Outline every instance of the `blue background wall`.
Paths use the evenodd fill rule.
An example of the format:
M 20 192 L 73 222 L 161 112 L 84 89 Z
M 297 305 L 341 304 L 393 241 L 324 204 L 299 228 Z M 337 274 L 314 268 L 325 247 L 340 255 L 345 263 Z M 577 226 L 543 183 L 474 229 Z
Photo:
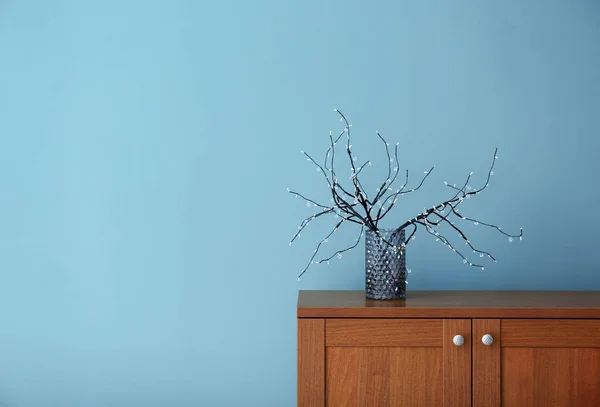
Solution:
M 465 204 L 463 212 L 515 231 L 524 227 L 524 241 L 510 243 L 494 230 L 464 226 L 474 243 L 493 252 L 500 260 L 483 271 L 465 267 L 458 257 L 422 233 L 409 247 L 410 289 L 600 289 L 598 261 L 600 114 L 600 4 L 596 1 L 303 1 L 213 2 L 137 1 L 0 1 L 0 407 L 223 406 L 295 406 L 295 307 L 298 289 L 363 289 L 363 252 L 359 249 L 326 266 L 312 268 L 299 283 L 296 277 L 333 220 L 312 224 L 292 248 L 287 245 L 301 219 L 313 212 L 285 192 L 289 186 L 326 202 L 325 182 L 299 152 L 304 150 L 323 156 L 329 131 L 342 129 L 332 108 L 340 108 L 352 121 L 356 155 L 374 162 L 364 179 L 372 187 L 386 172 L 384 153 L 373 132 L 377 129 L 392 142 L 400 141 L 401 166 L 419 175 L 433 163 L 438 167 L 420 193 L 408 196 L 387 220 L 390 227 L 448 196 L 443 180 L 459 183 L 474 170 L 474 185 L 481 185 L 496 146 L 500 156 L 490 189 Z M 352 242 L 358 230 L 348 226 L 329 242 L 330 250 Z

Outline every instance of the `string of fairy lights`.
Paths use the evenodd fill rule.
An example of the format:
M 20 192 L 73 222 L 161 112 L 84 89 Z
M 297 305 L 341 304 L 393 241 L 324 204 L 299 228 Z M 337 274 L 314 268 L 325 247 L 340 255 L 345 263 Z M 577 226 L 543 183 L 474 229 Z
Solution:
M 305 201 L 307 206 L 317 208 L 318 212 L 303 220 L 289 243 L 290 247 L 302 232 L 313 220 L 326 215 L 333 215 L 337 222 L 331 231 L 318 243 L 304 269 L 299 273 L 298 280 L 313 264 L 328 263 L 336 257 L 341 259 L 343 254 L 357 247 L 366 229 L 372 231 L 383 241 L 395 250 L 403 251 L 410 241 L 414 240 L 418 229 L 422 227 L 433 237 L 461 257 L 464 264 L 484 270 L 484 265 L 469 260 L 449 239 L 438 232 L 436 227 L 446 225 L 458 234 L 468 248 L 481 259 L 487 257 L 496 263 L 496 258 L 489 252 L 475 248 L 464 232 L 455 223 L 456 219 L 495 229 L 507 237 L 510 243 L 516 238 L 522 240 L 523 232 L 521 227 L 518 234 L 506 233 L 501 227 L 466 216 L 460 213 L 459 205 L 472 196 L 477 195 L 487 188 L 494 173 L 494 167 L 498 157 L 496 147 L 491 165 L 488 171 L 485 184 L 480 188 L 473 188 L 470 184 L 472 172 L 467 176 L 461 188 L 447 182 L 443 183 L 456 193 L 451 198 L 429 208 L 424 208 L 422 212 L 398 226 L 393 233 L 413 227 L 405 242 L 398 247 L 385 239 L 378 226 L 380 221 L 388 214 L 397 203 L 399 197 L 419 190 L 435 168 L 434 166 L 424 173 L 420 181 L 414 188 L 407 189 L 410 171 L 406 170 L 403 184 L 398 188 L 392 187 L 399 175 L 398 142 L 394 148 L 394 152 L 392 157 L 389 144 L 377 130 L 377 135 L 385 147 L 388 166 L 388 173 L 386 178 L 376 190 L 374 198 L 370 199 L 358 176 L 364 168 L 373 164 L 368 160 L 359 166 L 356 165 L 357 157 L 352 154 L 351 133 L 352 126 L 339 110 L 334 109 L 345 124 L 344 129 L 334 138 L 332 132 L 328 133 L 330 142 L 322 166 L 306 152 L 301 151 L 307 160 L 316 166 L 316 170 L 324 176 L 331 193 L 330 204 L 324 205 L 294 190 L 286 189 L 291 194 Z M 352 245 L 344 249 L 335 251 L 332 255 L 319 258 L 319 253 L 321 249 L 344 223 L 354 223 L 360 225 L 360 232 Z M 341 184 L 334 167 L 336 146 L 344 135 L 346 135 L 345 148 L 351 166 L 349 179 L 352 184 L 352 188 L 346 188 Z

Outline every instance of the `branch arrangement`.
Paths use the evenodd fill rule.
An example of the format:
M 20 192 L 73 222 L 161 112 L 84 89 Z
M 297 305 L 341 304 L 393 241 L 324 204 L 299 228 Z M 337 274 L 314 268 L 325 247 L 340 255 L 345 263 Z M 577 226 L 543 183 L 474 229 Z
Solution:
M 317 208 L 318 212 L 302 221 L 289 244 L 293 243 L 310 222 L 325 215 L 333 215 L 337 222 L 329 234 L 319 242 L 307 264 L 298 277 L 302 276 L 311 265 L 329 261 L 335 257 L 341 258 L 342 254 L 358 246 L 366 228 L 371 230 L 395 250 L 402 252 L 410 241 L 414 239 L 418 229 L 423 228 L 431 235 L 462 258 L 463 263 L 483 270 L 484 266 L 470 260 L 453 245 L 448 238 L 440 234 L 435 228 L 446 223 L 476 255 L 496 261 L 495 257 L 489 252 L 475 248 L 464 232 L 454 222 L 460 220 L 495 229 L 507 237 L 510 242 L 517 237 L 522 240 L 522 227 L 518 235 L 504 232 L 501 227 L 462 215 L 459 206 L 464 200 L 480 193 L 488 186 L 491 178 L 494 174 L 494 166 L 498 156 L 495 148 L 492 163 L 488 171 L 485 184 L 480 188 L 473 188 L 469 183 L 473 173 L 468 174 L 462 187 L 445 183 L 455 194 L 449 199 L 424 210 L 413 218 L 406 221 L 396 228 L 396 233 L 410 227 L 406 242 L 397 247 L 388 241 L 380 234 L 379 223 L 394 207 L 401 196 L 419 190 L 434 169 L 435 165 L 425 172 L 416 186 L 408 189 L 409 173 L 406 169 L 401 187 L 393 187 L 400 173 L 398 155 L 398 142 L 394 147 L 392 156 L 389 143 L 376 131 L 377 136 L 385 146 L 388 164 L 388 171 L 386 179 L 370 198 L 359 180 L 359 175 L 364 168 L 371 165 L 371 160 L 358 165 L 357 158 L 352 154 L 351 133 L 351 125 L 339 110 L 334 109 L 345 124 L 344 129 L 335 137 L 329 132 L 329 146 L 325 154 L 323 164 L 318 163 L 312 156 L 302 150 L 302 153 L 324 177 L 331 192 L 330 202 L 326 205 L 320 203 L 288 188 L 289 193 L 304 200 L 307 206 Z M 323 245 L 327 243 L 333 234 L 345 223 L 354 223 L 360 225 L 360 232 L 354 244 L 321 259 L 317 257 Z M 346 188 L 341 184 L 335 166 L 336 147 L 345 135 L 344 149 L 351 166 L 350 173 L 351 187 Z

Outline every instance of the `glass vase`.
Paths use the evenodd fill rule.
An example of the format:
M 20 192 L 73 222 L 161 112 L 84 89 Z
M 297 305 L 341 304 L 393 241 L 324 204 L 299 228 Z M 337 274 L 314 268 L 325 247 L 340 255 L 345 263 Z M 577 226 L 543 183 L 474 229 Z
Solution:
M 381 300 L 391 300 L 404 299 L 406 296 L 406 248 L 402 245 L 405 241 L 405 230 L 398 231 L 395 229 L 381 229 L 377 232 L 372 230 L 368 230 L 365 235 L 365 264 L 366 268 L 365 285 L 365 293 L 367 298 Z

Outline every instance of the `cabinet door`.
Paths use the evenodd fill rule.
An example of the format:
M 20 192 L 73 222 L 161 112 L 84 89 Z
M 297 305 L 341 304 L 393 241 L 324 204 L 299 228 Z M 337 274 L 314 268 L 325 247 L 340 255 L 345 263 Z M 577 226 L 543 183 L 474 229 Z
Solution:
M 414 319 L 325 319 L 325 405 L 332 407 L 377 407 L 381 406 L 400 407 L 436 406 L 469 407 L 471 403 L 471 343 L 470 338 L 471 320 Z M 453 344 L 454 335 L 462 335 L 465 340 L 461 347 Z
M 600 407 L 600 320 L 520 319 L 502 319 L 498 325 L 498 320 L 473 320 L 474 343 L 473 348 L 474 359 L 473 368 L 474 406 L 541 407 Z M 498 398 L 492 397 L 494 403 L 475 403 L 479 398 L 475 395 L 496 391 L 500 394 Z M 496 332 L 492 346 L 485 346 L 480 339 L 486 331 Z

